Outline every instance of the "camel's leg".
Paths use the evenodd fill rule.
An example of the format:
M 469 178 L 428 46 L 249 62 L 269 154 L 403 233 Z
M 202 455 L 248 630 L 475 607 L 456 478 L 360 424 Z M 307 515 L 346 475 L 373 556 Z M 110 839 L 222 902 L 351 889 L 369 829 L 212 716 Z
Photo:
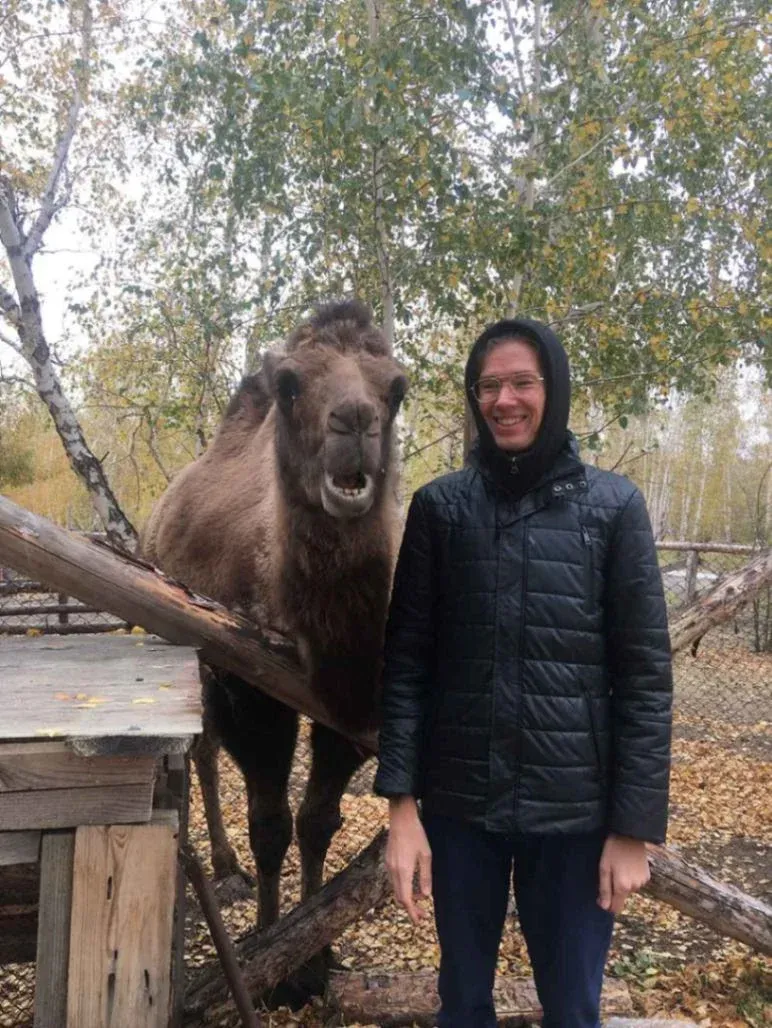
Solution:
M 223 822 L 220 802 L 218 757 L 220 746 L 205 726 L 203 733 L 194 746 L 192 754 L 198 776 L 210 841 L 212 866 L 215 880 L 222 880 L 235 873 L 253 885 L 254 881 L 240 866 L 236 855 L 228 839 Z
M 314 723 L 311 736 L 312 754 L 311 771 L 305 795 L 297 816 L 297 835 L 301 858 L 302 898 L 306 899 L 321 887 L 324 862 L 331 839 L 341 825 L 340 802 L 346 786 L 354 773 L 367 759 L 367 755 L 347 739 L 323 725 Z
M 288 799 L 288 782 L 297 735 L 298 714 L 230 673 L 219 671 L 217 678 L 217 726 L 223 745 L 235 760 L 243 774 L 247 789 L 250 844 L 254 855 L 258 884 L 258 928 L 266 928 L 277 920 L 279 911 L 279 885 L 281 866 L 292 836 L 292 817 Z
M 321 888 L 325 858 L 332 838 L 341 825 L 340 800 L 352 775 L 368 757 L 344 737 L 321 725 L 314 723 L 311 736 L 312 756 L 311 771 L 303 801 L 297 815 L 296 827 L 301 860 L 301 892 L 304 900 Z M 323 993 L 327 982 L 328 971 L 333 962 L 331 948 L 326 946 L 298 970 L 296 977 L 302 988 L 310 995 Z
M 223 822 L 220 799 L 218 758 L 220 747 L 218 724 L 219 695 L 214 691 L 218 689 L 218 676 L 221 672 L 210 668 L 200 661 L 199 667 L 202 684 L 203 714 L 203 731 L 193 748 L 192 755 L 199 781 L 210 841 L 213 872 L 217 881 L 236 874 L 253 886 L 255 881 L 240 866 L 236 855 L 228 839 Z

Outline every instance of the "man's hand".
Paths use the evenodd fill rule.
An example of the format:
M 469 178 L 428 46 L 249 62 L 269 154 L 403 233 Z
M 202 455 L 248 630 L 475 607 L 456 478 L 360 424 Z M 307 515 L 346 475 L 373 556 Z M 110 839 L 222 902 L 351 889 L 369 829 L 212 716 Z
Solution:
M 650 876 L 648 861 L 644 841 L 624 836 L 611 834 L 606 840 L 602 853 L 599 871 L 599 893 L 597 901 L 600 907 L 615 915 L 620 914 L 629 895 L 640 890 L 648 883 Z
M 411 796 L 400 796 L 389 800 L 389 820 L 390 826 L 385 858 L 388 874 L 397 903 L 405 909 L 414 925 L 424 916 L 425 912 L 416 903 L 431 896 L 431 853 L 427 838 L 419 817 L 416 799 Z M 415 894 L 413 885 L 417 867 L 419 875 L 419 893 Z

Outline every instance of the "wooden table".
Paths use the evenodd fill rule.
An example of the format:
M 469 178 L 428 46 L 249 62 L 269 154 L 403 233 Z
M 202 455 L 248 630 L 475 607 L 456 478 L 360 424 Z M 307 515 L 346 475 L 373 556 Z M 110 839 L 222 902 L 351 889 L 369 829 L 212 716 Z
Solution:
M 184 891 L 177 863 L 178 842 L 187 812 L 187 751 L 201 728 L 200 688 L 195 652 L 145 635 L 109 635 L 62 639 L 49 637 L 0 639 L 0 867 L 39 862 L 40 879 L 37 923 L 35 1028 L 168 1028 L 172 1015 L 172 949 L 178 973 L 181 969 Z

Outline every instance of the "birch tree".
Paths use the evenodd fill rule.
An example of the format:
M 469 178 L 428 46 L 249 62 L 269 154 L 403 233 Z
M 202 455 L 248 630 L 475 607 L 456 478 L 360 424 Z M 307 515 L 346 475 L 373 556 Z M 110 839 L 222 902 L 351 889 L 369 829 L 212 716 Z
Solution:
M 56 55 L 64 68 L 49 68 L 62 82 L 49 110 L 23 110 L 19 98 L 32 83 L 22 76 L 26 44 L 37 35 L 52 39 L 56 28 L 46 23 L 43 5 L 15 5 L 3 22 L 5 50 L 0 56 L 7 69 L 1 85 L 6 96 L 4 138 L 14 137 L 19 151 L 15 162 L 7 152 L 0 167 L 0 239 L 5 253 L 10 281 L 7 286 L 0 281 L 0 308 L 6 327 L 0 339 L 14 350 L 29 366 L 38 395 L 47 407 L 75 474 L 82 480 L 110 541 L 130 551 L 136 547 L 136 532 L 120 508 L 99 460 L 89 447 L 76 414 L 65 392 L 44 331 L 40 299 L 33 266 L 51 224 L 71 201 L 75 175 L 70 165 L 71 150 L 89 93 L 94 42 L 91 0 L 83 0 L 68 7 L 69 23 L 58 28 L 65 41 Z M 45 134 L 46 121 L 50 123 L 55 144 L 47 165 L 40 151 Z M 32 73 L 45 96 L 43 67 Z

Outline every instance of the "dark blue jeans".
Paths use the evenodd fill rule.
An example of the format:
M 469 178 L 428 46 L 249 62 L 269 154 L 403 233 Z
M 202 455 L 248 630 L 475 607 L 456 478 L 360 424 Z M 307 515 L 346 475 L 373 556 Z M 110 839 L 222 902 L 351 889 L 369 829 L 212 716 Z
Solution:
M 505 835 L 490 833 L 457 820 L 425 814 L 424 823 L 431 848 L 434 907 L 441 952 L 439 991 L 442 1006 L 437 1021 L 438 1028 L 495 1028 L 496 1020 L 492 996 L 496 962 L 507 908 L 510 877 L 513 873 L 516 903 L 540 1001 L 544 1011 L 543 1028 L 600 1028 L 599 1009 L 603 972 L 613 928 L 613 917 L 597 905 L 599 863 L 604 840 L 604 835 Z

